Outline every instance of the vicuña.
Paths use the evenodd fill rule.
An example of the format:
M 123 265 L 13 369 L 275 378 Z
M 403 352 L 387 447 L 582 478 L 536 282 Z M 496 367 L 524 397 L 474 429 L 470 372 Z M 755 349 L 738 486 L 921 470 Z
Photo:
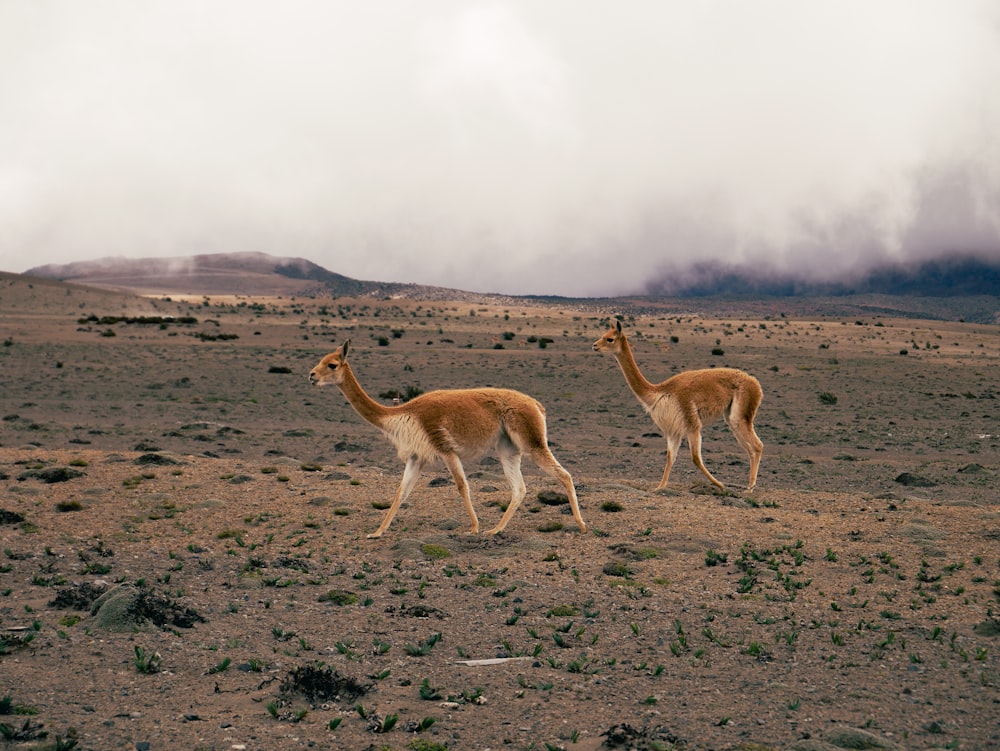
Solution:
M 617 361 L 631 390 L 666 438 L 667 448 L 666 466 L 656 491 L 665 488 L 675 459 L 683 438 L 688 439 L 694 464 L 720 490 L 725 486 L 713 476 L 704 465 L 701 454 L 702 427 L 722 416 L 738 442 L 747 452 L 751 464 L 747 491 L 755 489 L 763 445 L 755 431 L 753 422 L 762 398 L 762 389 L 757 379 L 741 370 L 730 368 L 713 368 L 682 372 L 658 384 L 653 384 L 642 375 L 634 359 L 629 342 L 618 320 L 616 327 L 610 329 L 593 344 L 594 351 L 611 353 Z
M 586 531 L 571 476 L 553 456 L 548 446 L 544 407 L 534 398 L 514 390 L 494 388 L 461 389 L 432 391 L 395 406 L 384 405 L 371 398 L 359 384 L 348 362 L 350 343 L 348 339 L 340 348 L 323 358 L 309 374 L 310 383 L 320 386 L 336 384 L 358 414 L 381 431 L 392 442 L 405 466 L 402 480 L 395 498 L 380 525 L 368 538 L 377 538 L 386 531 L 400 507 L 410 494 L 424 466 L 432 460 L 440 459 L 450 471 L 471 521 L 471 533 L 478 533 L 479 527 L 462 462 L 475 459 L 494 448 L 511 488 L 511 501 L 491 535 L 503 531 L 526 494 L 526 487 L 521 470 L 522 454 L 528 454 L 541 469 L 561 483 L 568 497 L 574 518 L 581 531 Z

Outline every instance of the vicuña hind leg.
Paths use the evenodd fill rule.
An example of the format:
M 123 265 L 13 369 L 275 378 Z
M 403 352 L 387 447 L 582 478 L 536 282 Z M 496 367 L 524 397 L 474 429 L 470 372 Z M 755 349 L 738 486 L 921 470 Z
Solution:
M 727 424 L 739 444 L 747 453 L 750 463 L 750 470 L 747 488 L 747 492 L 753 491 L 756 485 L 759 467 L 763 451 L 763 444 L 755 431 L 752 420 L 756 408 L 749 410 L 734 401 L 731 412 L 726 415 Z M 743 420 L 734 419 L 733 415 L 742 413 L 750 416 Z
M 535 462 L 545 472 L 559 481 L 563 486 L 570 503 L 572 514 L 581 532 L 586 532 L 586 525 L 582 518 L 580 511 L 573 481 L 571 476 L 555 458 L 547 448 L 542 448 L 534 451 L 532 455 Z
M 404 469 L 403 478 L 394 500 L 378 528 L 375 532 L 367 535 L 368 540 L 380 537 L 388 528 L 401 505 L 409 495 L 420 475 L 424 463 L 412 457 L 406 464 Z
M 755 489 L 759 467 L 763 451 L 763 444 L 751 426 L 745 427 L 741 427 L 733 425 L 733 432 L 736 437 L 738 442 L 746 451 L 750 461 L 750 469 L 747 490 L 749 492 Z

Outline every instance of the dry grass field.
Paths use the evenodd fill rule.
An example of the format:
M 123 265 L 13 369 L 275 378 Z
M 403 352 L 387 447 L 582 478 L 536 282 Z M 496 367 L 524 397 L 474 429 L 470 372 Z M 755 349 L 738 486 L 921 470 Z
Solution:
M 832 318 L 780 310 L 742 315 L 663 306 L 660 310 L 374 299 L 246 298 L 149 299 L 8 276 L 0 287 L 0 749 L 511 749 L 541 751 L 559 749 L 1000 749 L 1000 329 L 994 325 L 868 316 Z M 459 496 L 442 466 L 427 472 L 383 538 L 369 541 L 398 485 L 403 467 L 386 440 L 353 412 L 337 388 L 311 389 L 306 376 L 319 359 L 349 337 L 355 374 L 371 395 L 386 402 L 432 389 L 492 385 L 525 390 L 546 405 L 551 451 L 573 475 L 588 532 L 579 533 L 558 484 L 525 460 L 528 499 L 503 534 L 470 536 Z M 653 382 L 694 367 L 732 366 L 755 374 L 765 391 L 756 426 L 765 448 L 758 488 L 746 495 L 747 460 L 721 422 L 704 430 L 704 459 L 728 490 L 716 491 L 696 472 L 684 445 L 666 492 L 652 493 L 664 466 L 664 440 L 629 391 L 614 361 L 590 346 L 620 313 L 641 370 Z M 466 467 L 483 530 L 493 527 L 510 495 L 498 462 L 489 457 Z

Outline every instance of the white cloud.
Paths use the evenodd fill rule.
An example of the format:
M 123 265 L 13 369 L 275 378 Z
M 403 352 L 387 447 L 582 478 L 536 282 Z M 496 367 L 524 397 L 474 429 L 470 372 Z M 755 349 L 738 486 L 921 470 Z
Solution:
M 813 0 L 610 2 L 593 0 L 376 2 L 133 0 L 9 0 L 0 6 L 0 268 L 11 270 L 113 254 L 136 256 L 246 250 L 304 256 L 346 275 L 519 293 L 608 294 L 641 290 L 651 275 L 674 272 L 699 260 L 772 265 L 822 278 L 883 258 L 917 258 L 962 248 L 1000 256 L 1000 11 L 989 0 L 903 0 L 824 2 Z

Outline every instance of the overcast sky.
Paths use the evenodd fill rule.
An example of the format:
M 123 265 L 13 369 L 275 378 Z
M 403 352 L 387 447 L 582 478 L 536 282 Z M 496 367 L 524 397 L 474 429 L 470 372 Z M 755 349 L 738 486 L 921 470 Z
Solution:
M 829 278 L 879 262 L 966 252 L 1000 260 L 1000 4 L 993 0 L 532 0 L 498 2 L 431 0 L 0 0 L 0 269 L 19 272 L 33 266 L 112 256 L 145 257 L 248 250 L 309 259 L 331 270 L 358 279 L 423 283 L 481 291 L 599 296 L 643 291 L 650 281 L 681 279 L 693 263 L 708 261 Z

